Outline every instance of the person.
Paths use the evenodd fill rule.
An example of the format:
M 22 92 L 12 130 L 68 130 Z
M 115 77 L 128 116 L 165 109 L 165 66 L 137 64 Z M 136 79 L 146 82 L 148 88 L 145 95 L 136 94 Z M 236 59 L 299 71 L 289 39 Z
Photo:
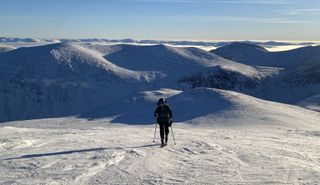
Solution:
M 161 146 L 165 146 L 167 143 L 168 142 L 169 128 L 171 126 L 172 122 L 172 112 L 165 100 L 166 99 L 160 98 L 157 104 L 158 106 L 155 111 L 154 114 L 160 127 Z

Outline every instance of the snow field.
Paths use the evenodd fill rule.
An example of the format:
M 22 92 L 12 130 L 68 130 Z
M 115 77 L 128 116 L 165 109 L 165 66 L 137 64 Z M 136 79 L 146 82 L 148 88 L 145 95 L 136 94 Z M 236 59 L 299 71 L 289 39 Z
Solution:
M 103 120 L 88 121 L 71 118 L 40 120 L 34 123 L 19 122 L 1 125 L 1 133 L 0 140 L 6 144 L 0 147 L 0 166 L 2 170 L 0 184 L 319 184 L 320 168 L 319 140 L 320 132 L 316 130 L 293 129 L 286 127 L 265 127 L 259 126 L 241 127 L 222 127 L 216 128 L 203 126 L 197 127 L 187 124 L 175 124 L 173 128 L 177 145 L 173 145 L 171 132 L 168 146 L 161 149 L 158 136 L 156 143 L 152 143 L 154 130 L 154 125 L 140 126 L 132 126 L 108 123 Z M 65 123 L 66 125 L 56 124 L 56 122 Z

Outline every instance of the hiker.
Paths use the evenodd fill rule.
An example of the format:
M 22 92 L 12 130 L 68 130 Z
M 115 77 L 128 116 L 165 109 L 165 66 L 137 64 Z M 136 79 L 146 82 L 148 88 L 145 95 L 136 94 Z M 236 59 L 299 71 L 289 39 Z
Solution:
M 165 146 L 166 145 L 168 141 L 169 127 L 171 126 L 172 122 L 172 112 L 166 102 L 163 98 L 160 98 L 157 104 L 158 106 L 155 111 L 153 115 L 157 118 L 157 122 L 160 126 L 161 145 L 161 146 Z

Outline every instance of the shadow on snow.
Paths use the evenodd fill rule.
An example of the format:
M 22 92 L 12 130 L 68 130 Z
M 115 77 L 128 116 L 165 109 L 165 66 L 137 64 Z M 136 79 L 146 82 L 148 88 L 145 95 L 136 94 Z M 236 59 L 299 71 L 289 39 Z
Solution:
M 19 157 L 9 158 L 3 159 L 6 160 L 10 160 L 25 159 L 36 158 L 53 156 L 66 155 L 80 153 L 90 152 L 94 152 L 110 150 L 120 150 L 131 149 L 142 148 L 146 148 L 156 146 L 158 146 L 158 144 L 150 144 L 146 145 L 129 147 L 119 147 L 107 148 L 103 147 L 97 148 L 84 149 L 74 150 L 62 151 L 58 152 L 44 153 L 33 154 L 23 155 Z

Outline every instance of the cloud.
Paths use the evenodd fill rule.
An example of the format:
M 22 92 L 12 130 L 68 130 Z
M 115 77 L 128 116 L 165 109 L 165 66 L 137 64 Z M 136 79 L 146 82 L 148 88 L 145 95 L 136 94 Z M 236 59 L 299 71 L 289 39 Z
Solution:
M 186 22 L 224 22 L 222 21 L 227 22 L 225 21 L 232 22 L 246 22 L 261 23 L 280 24 L 304 24 L 311 23 L 308 21 L 292 20 L 280 18 L 265 18 L 247 17 L 227 16 L 204 16 L 190 15 L 192 16 L 186 15 L 179 15 L 177 16 L 169 16 L 163 17 L 166 19 L 171 21 Z
M 310 9 L 299 9 L 283 10 L 275 10 L 275 12 L 277 12 L 281 14 L 290 15 L 304 14 L 307 13 L 320 13 L 320 8 L 314 8 Z

